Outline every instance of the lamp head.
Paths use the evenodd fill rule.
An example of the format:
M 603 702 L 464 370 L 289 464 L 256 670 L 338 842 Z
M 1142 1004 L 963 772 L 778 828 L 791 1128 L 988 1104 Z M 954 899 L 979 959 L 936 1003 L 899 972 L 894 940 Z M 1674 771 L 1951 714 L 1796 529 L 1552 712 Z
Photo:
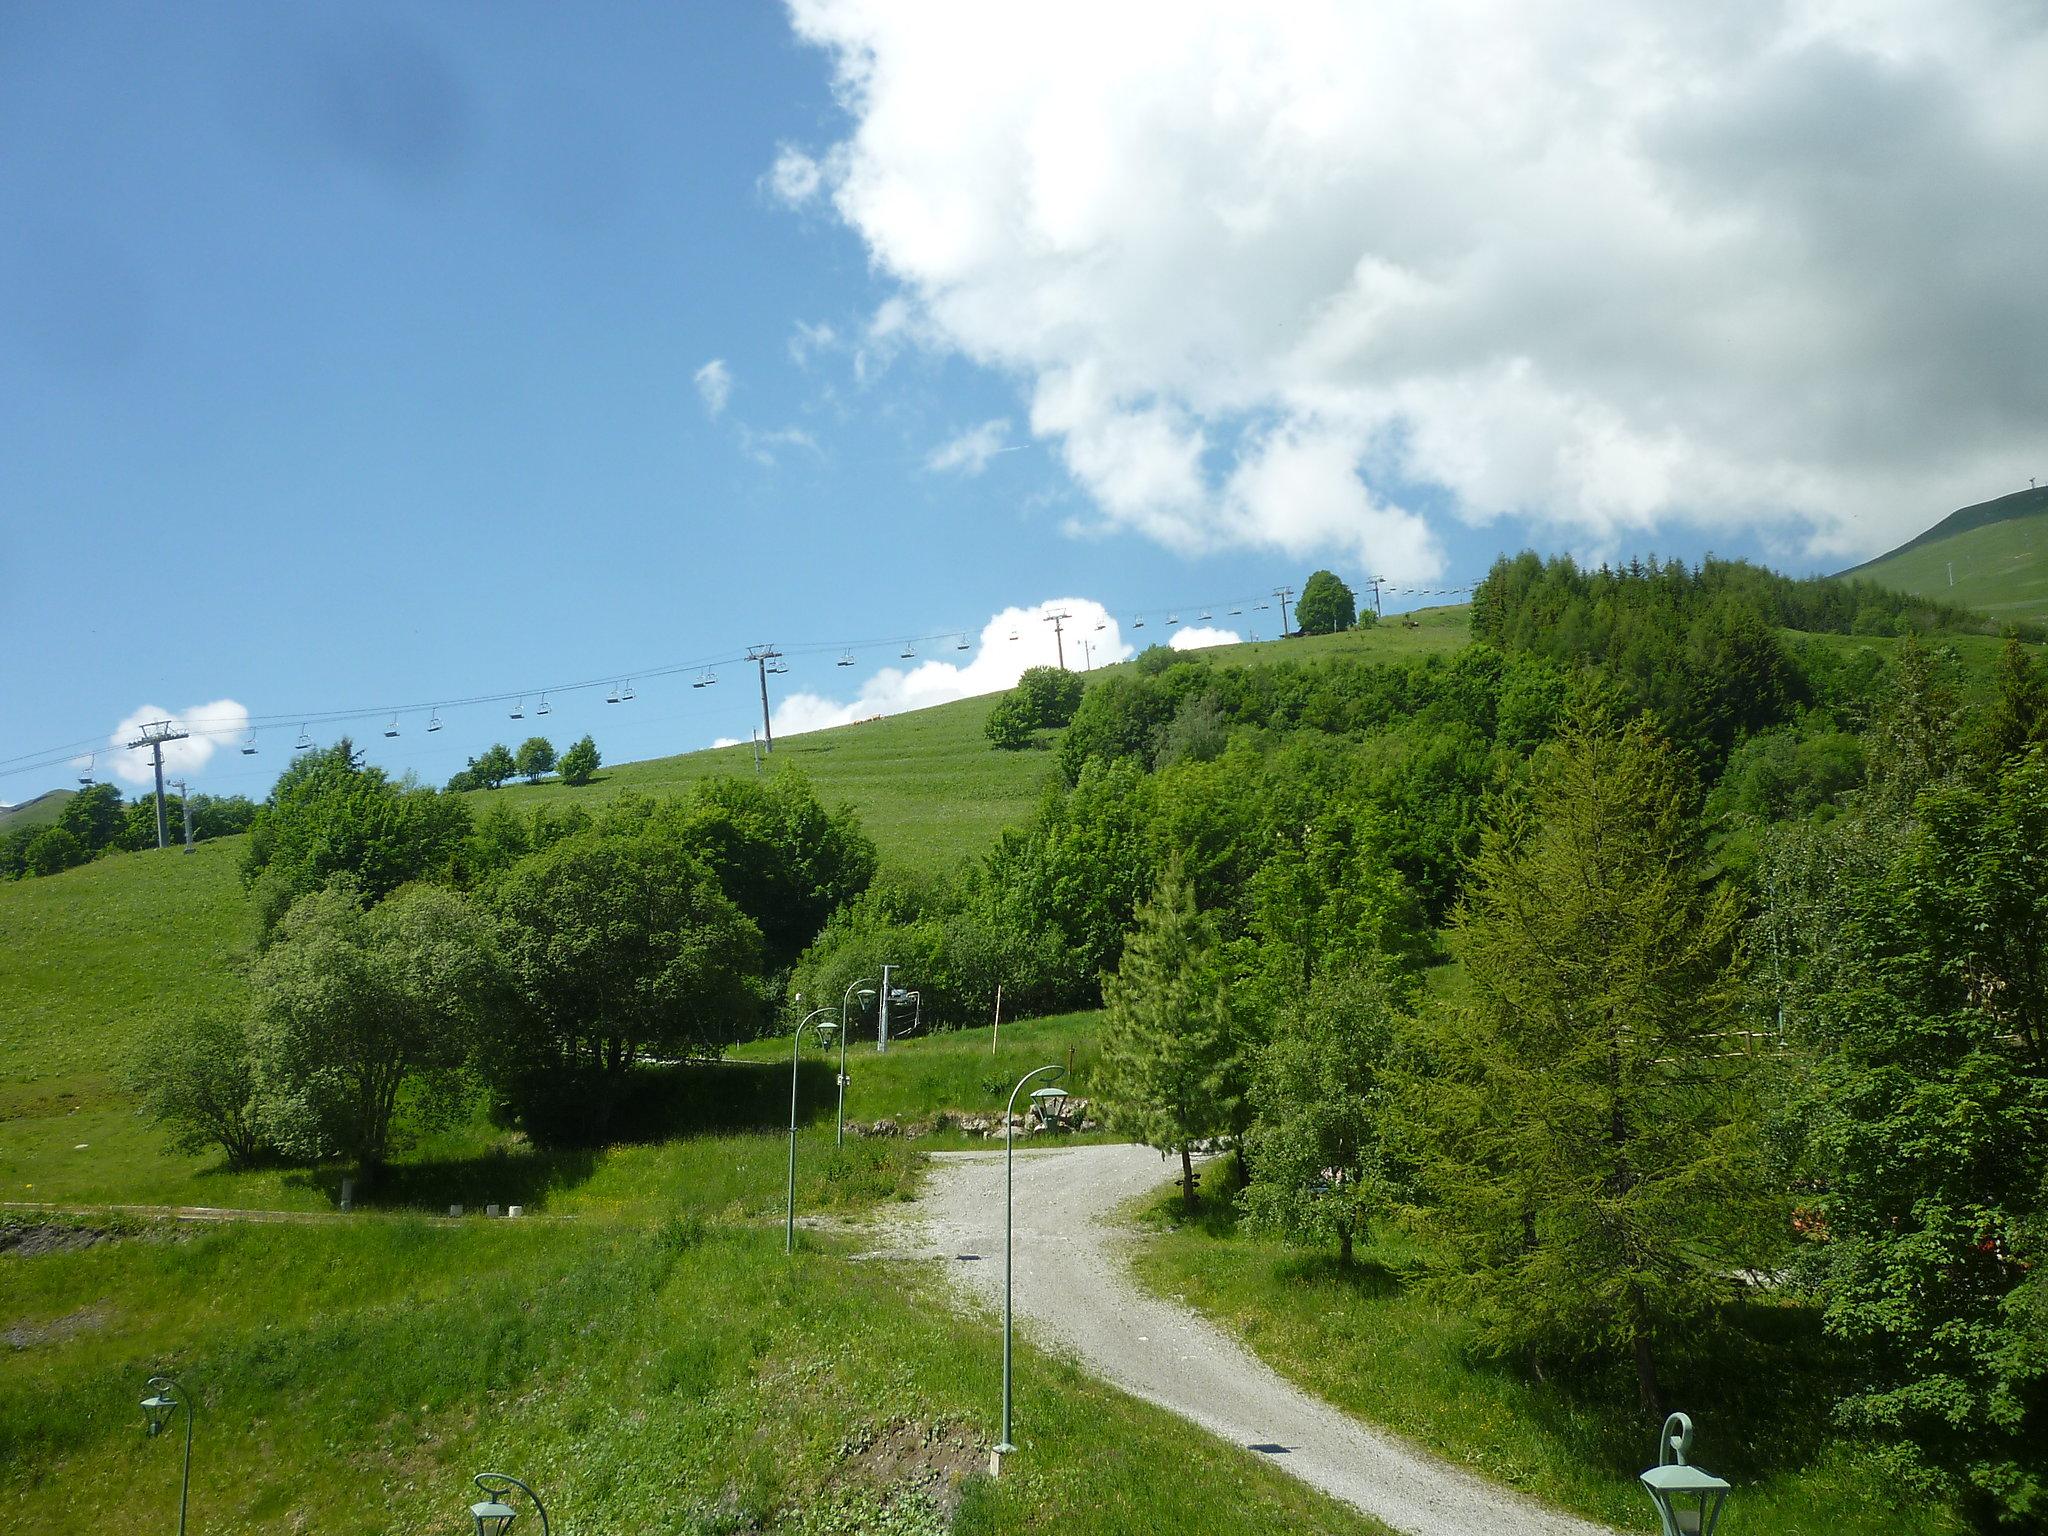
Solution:
M 517 1512 L 510 1506 L 492 1498 L 471 1506 L 470 1512 L 474 1522 L 477 1536 L 503 1536 L 517 1518 Z
M 139 1404 L 145 1413 L 145 1433 L 147 1437 L 155 1437 L 167 1428 L 171 1418 L 178 1405 L 177 1399 L 167 1395 L 160 1387 Z

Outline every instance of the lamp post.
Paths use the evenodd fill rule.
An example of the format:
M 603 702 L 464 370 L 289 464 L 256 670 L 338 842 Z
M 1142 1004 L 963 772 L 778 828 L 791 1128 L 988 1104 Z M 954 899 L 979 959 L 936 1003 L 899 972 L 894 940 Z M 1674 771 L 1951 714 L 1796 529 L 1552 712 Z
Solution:
M 838 1099 L 836 1145 L 843 1146 L 845 1125 L 844 1108 L 845 1091 L 847 1084 L 846 1061 L 846 1047 L 849 1031 L 846 1013 L 851 999 L 857 988 L 864 1004 L 875 996 L 873 978 L 863 978 L 849 984 L 842 998 L 840 1029 L 840 1058 L 837 1079 Z
M 182 1406 L 186 1415 L 186 1429 L 178 1524 L 179 1536 L 183 1536 L 186 1528 L 194 1415 L 190 1396 L 174 1379 L 164 1375 L 150 1377 L 148 1384 L 151 1395 L 140 1403 L 146 1415 L 145 1432 L 147 1437 L 155 1437 L 167 1427 L 173 1413 Z
M 1049 1064 L 1032 1070 L 1019 1079 L 1010 1096 L 1006 1110 L 1006 1151 L 1002 1403 L 1000 1440 L 994 1450 L 997 1466 L 1002 1457 L 1014 1453 L 1016 1449 L 1011 1439 L 1013 1327 L 1013 1261 L 1014 1106 L 1018 1095 L 1031 1080 L 1050 1074 L 1047 1082 L 1064 1074 L 1064 1068 L 1057 1064 Z
M 517 1517 L 517 1510 L 505 1501 L 505 1496 L 515 1489 L 523 1493 L 533 1504 L 539 1516 L 542 1536 L 551 1536 L 547 1513 L 544 1505 L 532 1488 L 516 1477 L 493 1472 L 475 1474 L 473 1482 L 485 1496 L 483 1500 L 471 1506 L 470 1512 L 475 1526 L 476 1536 L 504 1536 Z
M 793 1253 L 798 1085 L 798 1064 L 802 1037 L 805 1028 L 821 1015 L 829 1015 L 831 1010 L 825 1007 L 813 1010 L 802 1019 L 793 1034 L 791 1092 L 785 1254 Z M 820 1026 L 821 1033 L 828 1035 L 837 1027 L 828 1020 Z
M 1666 1418 L 1660 1436 L 1658 1465 L 1641 1473 L 1639 1478 L 1658 1510 L 1663 1536 L 1712 1536 L 1732 1485 L 1687 1461 L 1693 1435 L 1693 1423 L 1685 1413 L 1672 1413 Z

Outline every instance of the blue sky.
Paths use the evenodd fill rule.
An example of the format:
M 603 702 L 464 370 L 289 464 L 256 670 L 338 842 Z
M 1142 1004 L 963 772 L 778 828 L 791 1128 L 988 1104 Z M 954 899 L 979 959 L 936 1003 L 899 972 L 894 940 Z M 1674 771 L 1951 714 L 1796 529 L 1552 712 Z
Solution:
M 463 8 L 351 5 L 11 6 L 0 30 L 0 647 L 0 759 L 100 740 L 138 709 L 234 700 L 260 721 L 634 678 L 633 704 L 607 707 L 604 688 L 554 694 L 547 730 L 560 745 L 588 728 L 616 761 L 748 735 L 751 688 L 694 689 L 656 666 L 733 655 L 756 640 L 813 646 L 776 685 L 816 696 L 791 726 L 924 695 L 887 676 L 902 636 L 1014 628 L 1007 610 L 1075 596 L 1125 615 L 1264 591 L 1326 563 L 1372 575 L 1376 550 L 1338 525 L 1265 526 L 1256 495 L 1200 516 L 1116 477 L 1151 441 L 1185 445 L 1199 495 L 1286 435 L 1305 463 L 1329 441 L 1252 391 L 1209 402 L 1169 377 L 1121 379 L 1091 415 L 1095 357 L 1034 353 L 971 317 L 1034 302 L 1044 275 L 935 266 L 862 190 L 916 182 L 885 132 L 893 89 L 919 111 L 914 66 L 879 73 L 862 98 L 835 95 L 862 49 L 896 46 L 869 18 L 792 18 L 770 5 Z M 1774 553 L 1811 568 L 1834 557 L 1797 544 L 1822 513 L 1795 507 L 1781 520 L 1631 512 L 1597 527 L 1513 496 L 1472 520 L 1473 487 L 1405 453 L 1383 423 L 1343 449 L 1346 465 L 1427 535 L 1401 559 L 1415 587 L 1469 581 L 1501 547 Z M 375 759 L 438 783 L 488 742 L 524 733 L 497 704 L 442 710 L 448 728 L 429 738 L 422 713 L 350 727 Z M 261 728 L 254 759 L 229 750 L 187 765 L 198 788 L 260 794 L 288 755 L 297 720 Z M 0 799 L 18 801 L 73 776 L 48 765 L 0 777 Z M 856 668 L 835 667 L 840 643 L 865 639 Z M 923 132 L 944 141 L 955 127 L 934 107 Z

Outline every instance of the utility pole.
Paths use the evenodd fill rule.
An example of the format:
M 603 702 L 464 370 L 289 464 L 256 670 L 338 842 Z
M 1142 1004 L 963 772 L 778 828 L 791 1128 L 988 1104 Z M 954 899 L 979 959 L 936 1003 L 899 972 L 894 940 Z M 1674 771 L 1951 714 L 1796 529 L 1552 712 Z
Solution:
M 1056 637 L 1056 648 L 1060 669 L 1064 672 L 1063 637 L 1063 623 L 1074 616 L 1064 611 L 1059 613 L 1044 615 L 1042 621 L 1054 624 Z
M 1280 606 L 1282 630 L 1282 638 L 1288 637 L 1289 633 L 1288 623 L 1289 601 L 1293 589 L 1284 586 L 1273 590 L 1273 595 L 1280 600 Z
M 1084 652 L 1084 672 L 1092 670 L 1092 643 L 1084 638 L 1081 642 Z
M 1376 619 L 1381 617 L 1381 587 L 1390 579 L 1383 577 L 1373 577 L 1368 584 L 1372 587 L 1373 604 Z
M 181 779 L 172 783 L 180 791 L 183 822 L 184 853 L 190 854 L 193 847 L 193 816 L 189 789 L 186 781 Z
M 779 660 L 782 654 L 771 645 L 764 644 L 750 647 L 745 658 L 756 664 L 759 672 L 760 693 L 762 710 L 762 728 L 766 751 L 772 754 L 773 742 L 766 678 L 770 662 Z
M 886 964 L 881 967 L 881 976 L 878 994 L 878 1036 L 877 1047 L 878 1053 L 886 1051 L 888 1036 L 890 988 L 889 976 L 893 966 Z
M 138 738 L 126 744 L 131 750 L 147 746 L 152 750 L 156 791 L 157 847 L 161 850 L 167 847 L 167 826 L 164 794 L 163 747 L 167 742 L 186 739 L 190 734 L 178 728 L 170 719 L 143 724 Z

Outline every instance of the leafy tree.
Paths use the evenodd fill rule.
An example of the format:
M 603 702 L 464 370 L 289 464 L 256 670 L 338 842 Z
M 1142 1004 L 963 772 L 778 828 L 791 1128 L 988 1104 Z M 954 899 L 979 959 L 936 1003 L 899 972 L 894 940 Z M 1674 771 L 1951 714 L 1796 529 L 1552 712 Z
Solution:
M 73 833 L 62 826 L 54 824 L 43 828 L 30 839 L 23 850 L 23 862 L 28 873 L 39 876 L 55 874 L 85 862 L 89 856 L 85 847 Z
M 510 780 L 519 771 L 513 753 L 502 743 L 495 743 L 481 755 L 468 760 L 467 771 L 476 787 L 488 790 L 494 790 Z
M 30 874 L 26 859 L 26 849 L 40 829 L 32 828 L 12 828 L 0 831 L 0 879 L 18 879 Z
M 1220 756 L 1228 741 L 1228 725 L 1215 694 L 1206 692 L 1187 696 L 1161 735 L 1155 754 L 1157 765 L 1162 769 L 1182 761 L 1209 762 Z
M 1059 728 L 1070 722 L 1084 695 L 1085 680 L 1080 674 L 1068 671 L 1062 667 L 1035 666 L 1024 670 L 1014 693 L 1027 703 L 1033 723 L 1037 728 Z
M 1372 1221 L 1390 1211 L 1400 1183 L 1387 1129 L 1390 1096 L 1386 1068 L 1393 1046 L 1399 987 L 1392 963 L 1376 958 L 1325 971 L 1280 1014 L 1252 1081 L 1253 1116 L 1246 1150 L 1252 1181 L 1239 1197 L 1249 1224 L 1299 1243 L 1337 1242 L 1340 1264 L 1351 1264 L 1356 1240 L 1368 1235 Z
M 1309 576 L 1296 603 L 1295 614 L 1297 629 L 1302 634 L 1327 634 L 1350 629 L 1357 621 L 1356 599 L 1352 589 L 1331 571 L 1322 568 Z
M 998 699 L 991 707 L 985 723 L 985 733 L 992 745 L 1002 750 L 1019 750 L 1032 745 L 1035 720 L 1030 704 L 1017 693 L 1009 693 Z
M 408 881 L 439 876 L 450 870 L 470 830 L 470 814 L 461 800 L 426 789 L 392 782 L 381 769 L 364 766 L 346 737 L 332 747 L 301 755 L 283 772 L 254 821 L 242 866 L 243 881 L 251 886 L 261 940 L 266 941 L 294 900 L 325 887 L 336 876 L 346 877 L 364 902 L 379 902 Z
M 1983 727 L 1983 755 L 1993 767 L 2024 753 L 2029 747 L 2048 741 L 2048 669 L 2015 638 L 2009 635 L 2001 652 L 1996 673 L 1996 695 Z
M 218 1147 L 230 1168 L 245 1168 L 259 1161 L 271 1148 L 261 1119 L 256 1070 L 245 1012 L 238 1007 L 214 1007 L 191 1014 L 167 1015 L 145 1039 L 137 1058 L 134 1084 L 151 1119 L 169 1129 L 171 1145 L 190 1154 Z
M 1177 863 L 1168 865 L 1152 898 L 1141 906 L 1115 975 L 1105 978 L 1102 1095 L 1107 1102 L 1110 1124 L 1121 1133 L 1181 1158 L 1183 1207 L 1192 1214 L 1197 1199 L 1192 1157 L 1194 1145 L 1228 1128 L 1235 1112 L 1237 1094 L 1232 1081 L 1236 1056 L 1211 924 L 1197 912 L 1193 890 Z
M 70 833 L 89 856 L 117 843 L 122 829 L 123 807 L 120 791 L 112 784 L 95 784 L 82 789 L 65 804 L 55 824 Z
M 489 898 L 502 919 L 505 952 L 526 1006 L 495 1051 L 501 1087 L 526 1120 L 529 1133 L 550 1138 L 603 1129 L 625 1078 L 643 1053 L 669 1058 L 717 1048 L 746 1036 L 759 1003 L 760 931 L 722 892 L 715 877 L 670 830 L 654 825 L 636 834 L 583 833 L 531 854 L 494 882 Z M 564 1108 L 590 1115 L 583 1127 L 565 1123 Z
M 310 1158 L 338 1154 L 354 1160 L 368 1184 L 394 1151 L 401 1093 L 410 1090 L 412 1107 L 422 1125 L 447 1120 L 457 1111 L 460 1070 L 475 1053 L 484 1021 L 501 1015 L 505 975 L 487 915 L 458 893 L 433 885 L 414 884 L 368 911 L 344 880 L 294 902 L 253 974 L 254 1015 L 249 1034 L 267 1130 L 282 1150 Z
M 1917 1486 L 1943 1486 L 2011 1522 L 2039 1519 L 2048 1505 L 2048 1335 L 2039 1331 L 2041 1240 L 2048 1225 L 2048 837 L 2048 756 L 2039 748 L 2007 765 L 1987 789 L 1952 779 L 1922 792 L 1908 817 L 1882 799 L 1818 837 L 1807 879 L 1772 881 L 1774 932 L 1787 958 L 1786 1010 L 1795 1038 L 1816 1052 L 1809 1150 L 1820 1177 L 1819 1209 L 1829 1241 L 1817 1252 L 1827 1326 L 1857 1349 L 1862 1377 L 1838 1410 L 1846 1425 L 1887 1442 Z
M 1769 1212 L 1742 1058 L 1726 1048 L 1743 1021 L 1735 941 L 1740 909 L 1733 892 L 1710 882 L 1679 757 L 1640 721 L 1618 731 L 1580 717 L 1540 759 L 1529 804 L 1508 804 L 1485 842 L 1453 939 L 1468 976 L 1469 1002 L 1427 1015 L 1424 1039 L 1432 1060 L 1416 1091 L 1427 1181 L 1439 1204 L 1435 1219 L 1449 1246 L 1440 1289 L 1469 1312 L 1490 1350 L 1601 1357 L 1619 1348 L 1632 1359 L 1644 1413 L 1662 1413 L 1658 1345 L 1732 1296 L 1731 1275 L 1760 1258 Z
M 562 754 L 557 765 L 562 782 L 571 786 L 580 786 L 590 782 L 601 765 L 601 757 L 593 738 L 587 734 Z
M 545 737 L 535 736 L 527 739 L 519 748 L 515 757 L 516 771 L 530 783 L 536 783 L 556 767 L 556 751 Z

